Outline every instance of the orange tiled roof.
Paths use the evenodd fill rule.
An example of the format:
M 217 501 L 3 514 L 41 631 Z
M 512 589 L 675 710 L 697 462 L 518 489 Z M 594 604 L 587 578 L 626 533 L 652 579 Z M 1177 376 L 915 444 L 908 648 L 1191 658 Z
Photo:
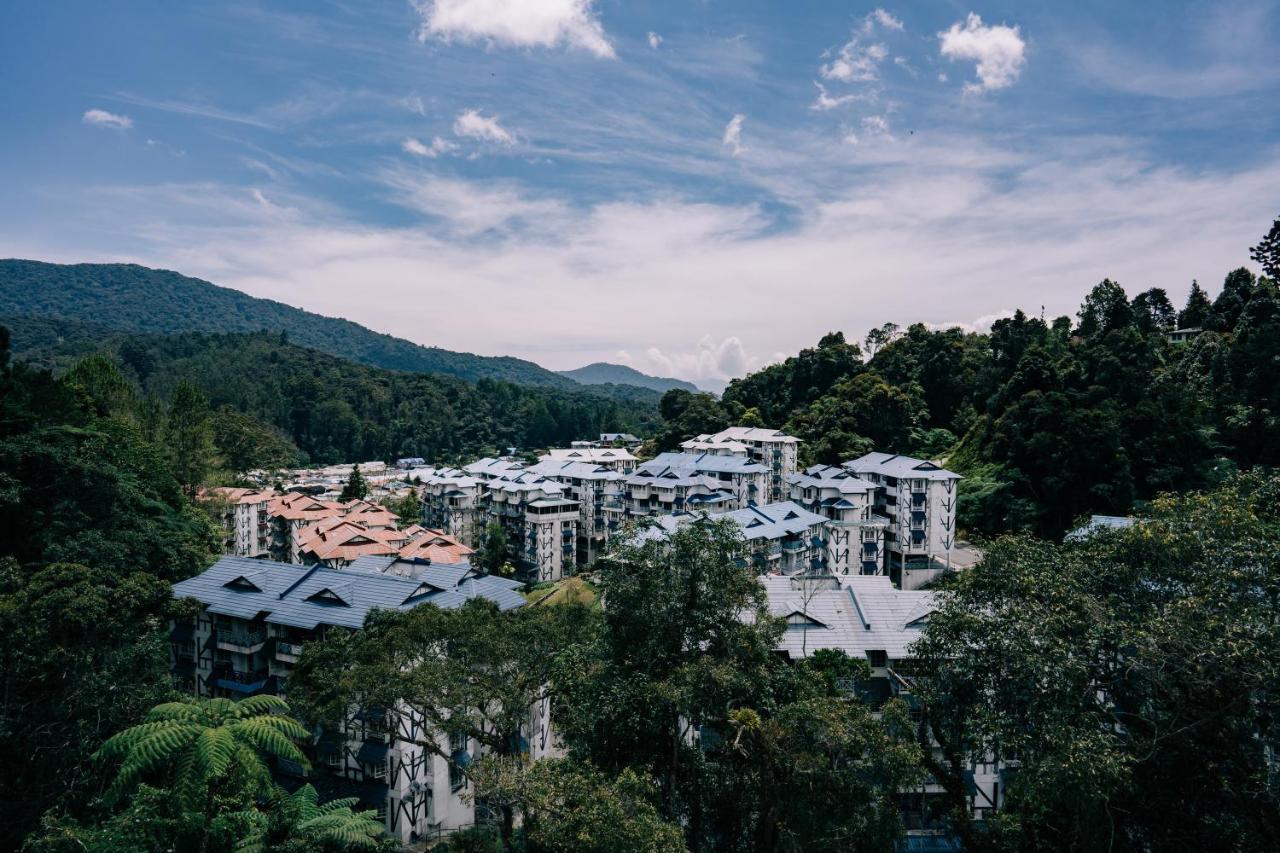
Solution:
M 343 515 L 345 507 L 341 504 L 316 498 L 313 496 L 295 492 L 283 495 L 274 499 L 269 503 L 267 511 L 269 515 L 292 521 L 311 521 Z
M 432 562 L 449 563 L 466 562 L 475 551 L 454 538 L 439 531 L 423 528 L 423 532 L 414 537 L 400 549 L 399 554 L 402 558 L 428 559 Z
M 276 497 L 276 493 L 271 489 L 262 490 L 246 488 L 218 487 L 203 491 L 201 498 L 216 498 L 232 504 L 254 504 L 264 502 Z
M 335 522 L 326 520 L 305 529 L 300 536 L 300 553 L 305 557 L 309 556 L 321 562 L 339 561 L 350 562 L 362 556 L 388 556 L 396 554 L 399 547 L 404 544 L 403 534 L 399 531 L 369 528 L 355 522 L 343 519 Z
M 366 501 L 357 499 L 348 502 L 344 505 L 346 517 L 364 524 L 370 527 L 393 527 L 399 519 L 399 516 L 382 506 Z

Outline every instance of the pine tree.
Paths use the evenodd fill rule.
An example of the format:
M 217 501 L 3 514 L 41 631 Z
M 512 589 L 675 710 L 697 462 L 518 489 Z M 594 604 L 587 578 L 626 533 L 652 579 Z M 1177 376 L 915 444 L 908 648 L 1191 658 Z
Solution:
M 350 476 L 339 497 L 340 501 L 344 502 L 352 500 L 363 500 L 369 492 L 369 487 L 360 470 L 359 465 L 354 464 Z
M 178 384 L 171 399 L 165 426 L 165 443 L 169 451 L 175 476 L 188 494 L 193 495 L 217 462 L 212 423 L 208 399 L 199 389 L 184 380 Z
M 1261 265 L 1265 275 L 1275 281 L 1280 281 L 1280 218 L 1277 218 L 1266 236 L 1255 246 L 1250 248 L 1250 258 Z
M 1211 303 L 1203 289 L 1199 286 L 1197 281 L 1193 280 L 1191 288 L 1186 305 L 1178 316 L 1178 329 L 1201 329 L 1206 328 L 1210 321 L 1213 309 Z

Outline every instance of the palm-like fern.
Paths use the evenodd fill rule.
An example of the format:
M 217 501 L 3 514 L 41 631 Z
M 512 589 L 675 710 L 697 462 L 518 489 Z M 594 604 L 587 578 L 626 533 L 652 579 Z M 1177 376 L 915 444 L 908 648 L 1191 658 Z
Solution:
M 234 849 L 236 853 L 263 853 L 288 839 L 305 840 L 317 845 L 327 845 L 346 850 L 374 850 L 380 846 L 379 838 L 383 833 L 383 825 L 374 811 L 353 812 L 356 798 L 339 799 L 320 804 L 316 789 L 308 783 L 289 796 L 280 797 L 273 810 L 274 828 L 261 825 L 250 835 L 238 842 Z
M 307 767 L 307 761 L 293 741 L 307 738 L 310 732 L 286 714 L 289 706 L 279 697 L 262 695 L 235 702 L 228 699 L 186 698 L 153 707 L 144 722 L 114 735 L 94 754 L 97 760 L 120 761 L 120 768 L 106 795 L 111 801 L 131 793 L 142 780 L 166 770 L 174 772 L 174 793 L 183 809 L 202 810 L 213 784 L 233 776 L 244 780 L 256 794 L 271 791 L 271 776 L 263 755 L 285 758 Z

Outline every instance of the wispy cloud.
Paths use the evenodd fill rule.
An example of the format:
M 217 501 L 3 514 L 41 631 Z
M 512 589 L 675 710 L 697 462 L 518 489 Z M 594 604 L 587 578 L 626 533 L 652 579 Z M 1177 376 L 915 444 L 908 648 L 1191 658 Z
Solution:
M 134 105 L 166 112 L 246 125 L 266 129 L 277 129 L 277 125 L 252 115 L 231 112 L 204 104 L 179 101 L 149 98 L 125 92 L 110 95 L 110 99 Z
M 422 19 L 418 37 L 424 41 L 430 39 L 469 41 L 483 41 L 503 46 L 548 48 L 562 45 L 587 51 L 601 58 L 614 58 L 615 52 L 594 9 L 594 0 L 454 0 L 424 0 L 414 5 Z
M 513 145 L 516 141 L 515 135 L 500 125 L 498 116 L 486 116 L 474 109 L 469 109 L 464 111 L 457 116 L 453 125 L 453 131 L 457 136 L 498 143 L 504 145 Z
M 663 37 L 657 33 L 650 30 L 647 34 L 647 41 L 650 47 L 655 50 L 663 43 Z
M 742 153 L 744 149 L 742 142 L 742 131 L 746 116 L 742 114 L 735 114 L 726 125 L 722 137 L 722 146 L 727 149 L 735 157 Z
M 82 117 L 83 122 L 94 126 L 119 130 L 125 130 L 134 126 L 131 118 L 125 115 L 112 113 L 101 109 L 94 108 L 85 112 Z
M 402 141 L 401 147 L 404 152 L 420 157 L 433 159 L 456 148 L 455 144 L 436 135 L 428 145 L 414 137 L 408 137 Z
M 951 60 L 976 60 L 977 82 L 965 83 L 965 92 L 976 93 L 994 91 L 1007 88 L 1017 81 L 1025 62 L 1025 44 L 1018 26 L 997 25 L 985 26 L 977 13 L 970 13 L 964 21 L 955 23 L 947 30 L 938 34 L 941 56 Z

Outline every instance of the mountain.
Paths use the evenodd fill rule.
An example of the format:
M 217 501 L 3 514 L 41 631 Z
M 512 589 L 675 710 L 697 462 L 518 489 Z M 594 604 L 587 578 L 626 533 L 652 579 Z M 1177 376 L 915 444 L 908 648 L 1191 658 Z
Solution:
M 489 357 L 424 346 L 374 331 L 350 321 L 322 316 L 271 300 L 262 299 L 174 272 L 127 264 L 86 264 L 64 265 L 25 260 L 0 260 L 0 315 L 37 321 L 71 321 L 83 331 L 90 327 L 134 334 L 171 334 L 185 332 L 284 332 L 295 343 L 363 364 L 397 370 L 451 375 L 467 380 L 498 379 L 523 385 L 570 389 L 582 387 L 573 380 L 528 361 L 511 357 Z M 31 331 L 15 328 L 15 355 L 22 355 L 21 339 L 34 338 L 48 344 L 48 322 Z
M 602 362 L 597 362 L 573 370 L 559 371 L 560 375 L 585 385 L 622 384 L 648 388 L 661 392 L 676 389 L 681 389 L 696 393 L 699 389 L 693 384 L 683 380 L 648 375 L 627 366 Z
M 63 343 L 40 350 L 39 363 L 57 368 L 94 353 L 112 358 L 147 397 L 167 399 L 184 380 L 202 390 L 215 410 L 238 412 L 276 431 L 317 463 L 419 456 L 435 462 L 461 461 L 510 447 L 544 448 L 609 431 L 649 435 L 659 420 L 657 391 L 616 385 L 594 390 L 575 384 L 566 389 L 530 386 L 493 380 L 471 383 L 453 376 L 376 368 L 296 345 L 273 333 L 185 333 L 169 335 L 113 335 L 90 344 L 79 335 L 83 329 L 50 326 L 50 334 L 66 332 Z

